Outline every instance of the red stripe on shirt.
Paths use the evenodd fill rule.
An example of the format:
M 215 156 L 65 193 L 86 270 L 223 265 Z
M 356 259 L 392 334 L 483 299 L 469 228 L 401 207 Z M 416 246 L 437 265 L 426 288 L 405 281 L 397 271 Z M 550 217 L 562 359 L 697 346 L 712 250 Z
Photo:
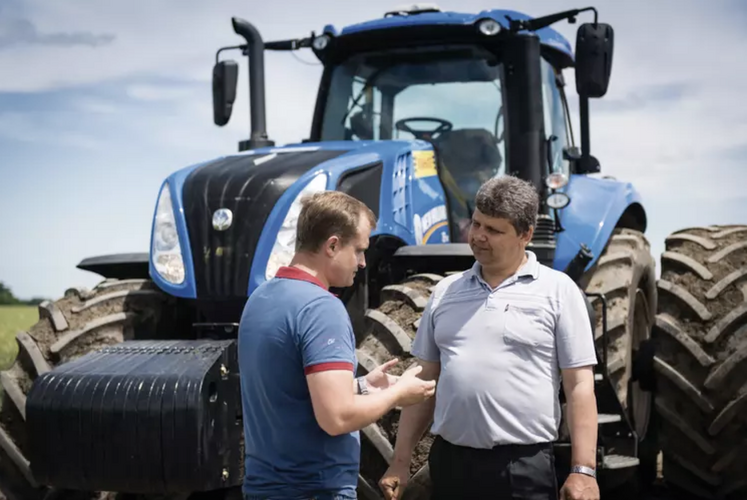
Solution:
M 327 288 L 317 277 L 299 268 L 286 266 L 283 266 L 278 269 L 275 276 L 279 278 L 293 279 L 312 283 L 318 285 L 326 290 Z
M 326 362 L 306 367 L 304 371 L 305 375 L 324 371 L 337 370 L 348 370 L 353 371 L 353 364 L 348 362 Z

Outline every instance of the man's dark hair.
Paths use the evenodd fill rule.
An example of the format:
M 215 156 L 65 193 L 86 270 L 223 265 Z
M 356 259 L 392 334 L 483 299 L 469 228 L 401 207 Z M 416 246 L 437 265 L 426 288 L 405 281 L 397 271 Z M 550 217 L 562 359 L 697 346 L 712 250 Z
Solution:
M 376 217 L 369 207 L 355 198 L 339 191 L 324 191 L 304 198 L 301 203 L 302 207 L 298 221 L 296 237 L 296 251 L 316 252 L 327 239 L 334 235 L 338 236 L 344 246 L 356 237 L 361 214 L 367 217 L 373 229 L 376 225 Z
M 478 190 L 475 201 L 476 208 L 484 214 L 491 217 L 508 219 L 519 235 L 526 234 L 530 227 L 535 225 L 539 206 L 539 198 L 535 187 L 530 183 L 513 176 L 506 175 L 486 181 Z

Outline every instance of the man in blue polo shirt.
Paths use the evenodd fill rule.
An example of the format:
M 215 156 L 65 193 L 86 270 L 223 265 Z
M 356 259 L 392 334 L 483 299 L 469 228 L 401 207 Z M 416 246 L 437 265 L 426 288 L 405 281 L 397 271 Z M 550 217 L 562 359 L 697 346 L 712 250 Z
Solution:
M 341 192 L 328 191 L 306 198 L 299 216 L 295 256 L 289 266 L 280 268 L 275 277 L 257 288 L 246 303 L 239 328 L 239 347 L 245 447 L 245 476 L 243 489 L 244 499 L 355 499 L 359 468 L 360 446 L 358 430 L 377 420 L 394 407 L 419 403 L 435 393 L 435 382 L 418 379 L 419 367 L 408 371 L 398 378 L 385 373 L 397 361 L 386 363 L 364 377 L 356 378 L 355 339 L 349 316 L 342 302 L 328 291 L 329 287 L 350 287 L 358 269 L 365 266 L 364 253 L 368 246 L 370 233 L 376 222 L 374 215 L 363 203 Z

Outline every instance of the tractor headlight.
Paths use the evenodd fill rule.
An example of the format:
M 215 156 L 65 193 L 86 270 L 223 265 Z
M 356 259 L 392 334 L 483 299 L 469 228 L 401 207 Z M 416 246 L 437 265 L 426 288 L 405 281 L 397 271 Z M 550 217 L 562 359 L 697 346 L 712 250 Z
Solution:
M 181 284 L 185 278 L 185 270 L 176 225 L 175 217 L 168 183 L 164 183 L 162 190 L 159 194 L 152 240 L 152 257 L 154 265 L 159 275 L 169 282 L 175 284 Z
M 492 19 L 485 19 L 479 22 L 478 27 L 479 31 L 484 35 L 489 36 L 493 36 L 499 33 L 502 29 L 500 24 L 496 21 Z
M 321 173 L 313 178 L 303 189 L 294 200 L 289 209 L 279 231 L 274 245 L 267 263 L 265 277 L 268 280 L 274 277 L 280 267 L 288 265 L 291 261 L 295 253 L 296 235 L 296 230 L 301 208 L 301 202 L 303 198 L 316 192 L 325 191 L 327 183 L 327 174 Z
M 324 50 L 328 45 L 330 41 L 330 36 L 326 35 L 321 35 L 313 39 L 312 45 L 315 50 L 320 51 Z
M 568 178 L 565 174 L 556 172 L 551 174 L 545 179 L 545 183 L 548 188 L 555 190 L 560 189 L 564 187 L 568 184 Z

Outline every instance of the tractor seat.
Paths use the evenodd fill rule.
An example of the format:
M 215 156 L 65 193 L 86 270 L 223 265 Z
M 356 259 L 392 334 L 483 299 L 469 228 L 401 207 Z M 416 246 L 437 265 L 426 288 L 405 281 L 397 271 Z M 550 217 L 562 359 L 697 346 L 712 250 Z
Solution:
M 500 173 L 503 166 L 503 158 L 498 147 L 498 140 L 491 132 L 481 128 L 451 130 L 442 134 L 436 139 L 432 140 L 444 168 L 447 169 L 456 182 L 469 198 L 474 197 L 481 184 Z

